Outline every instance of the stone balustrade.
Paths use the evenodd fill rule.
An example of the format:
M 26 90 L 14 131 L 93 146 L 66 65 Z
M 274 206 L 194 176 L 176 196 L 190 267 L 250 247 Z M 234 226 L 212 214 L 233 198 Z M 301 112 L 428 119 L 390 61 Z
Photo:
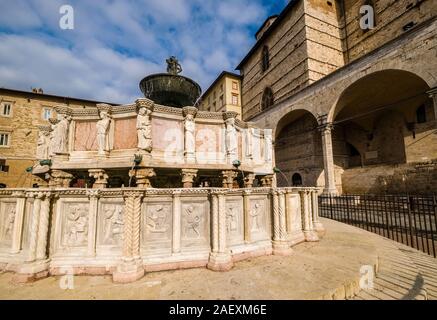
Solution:
M 147 189 L 130 188 L 116 189 L 76 189 L 49 188 L 45 189 L 0 189 L 0 265 L 2 269 L 15 272 L 17 281 L 26 281 L 71 270 L 76 274 L 112 274 L 115 282 L 130 282 L 141 278 L 145 272 L 180 268 L 205 267 L 218 271 L 225 271 L 231 269 L 234 262 L 250 257 L 271 254 L 287 255 L 292 252 L 291 246 L 304 241 L 318 241 L 318 232 L 323 231 L 323 227 L 318 219 L 317 190 L 313 188 L 273 188 L 227 189 L 223 188 Z

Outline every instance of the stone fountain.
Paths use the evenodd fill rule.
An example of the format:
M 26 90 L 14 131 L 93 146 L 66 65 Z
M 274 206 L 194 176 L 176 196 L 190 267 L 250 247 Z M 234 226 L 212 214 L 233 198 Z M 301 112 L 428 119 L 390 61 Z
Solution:
M 193 81 L 177 74 L 182 70 L 174 57 L 168 60 L 168 73 L 149 76 L 142 80 L 140 86 L 145 96 L 131 104 L 114 106 L 99 103 L 94 108 L 76 109 L 65 106 L 57 106 L 57 119 L 53 119 L 50 126 L 41 127 L 37 147 L 37 160 L 32 172 L 44 181 L 37 189 L 0 189 L 0 270 L 15 271 L 17 281 L 26 281 L 67 272 L 78 274 L 112 274 L 115 282 L 130 282 L 141 278 L 145 272 L 202 266 L 219 271 L 229 270 L 235 261 L 255 256 L 272 254 L 289 255 L 292 246 L 304 241 L 317 241 L 317 232 L 321 225 L 318 219 L 317 189 L 311 188 L 276 188 L 271 130 L 256 128 L 251 124 L 238 120 L 234 112 L 217 113 L 200 111 L 193 106 L 200 95 L 200 87 Z

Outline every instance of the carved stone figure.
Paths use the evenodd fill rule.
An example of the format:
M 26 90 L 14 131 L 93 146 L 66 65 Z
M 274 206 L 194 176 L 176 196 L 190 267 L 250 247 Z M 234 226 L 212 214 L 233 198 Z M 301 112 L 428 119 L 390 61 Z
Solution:
M 247 158 L 253 158 L 253 145 L 254 131 L 255 129 L 251 127 L 250 127 L 245 130 L 245 135 L 246 155 Z
M 191 114 L 187 114 L 187 115 L 184 122 L 185 130 L 185 152 L 187 155 L 194 156 L 195 150 L 195 125 L 194 116 Z
M 152 151 L 152 134 L 151 117 L 152 111 L 144 107 L 141 107 L 138 112 L 137 121 L 137 126 L 136 124 L 138 139 L 138 149 L 143 150 L 150 152 Z
M 199 238 L 200 234 L 199 230 L 201 218 L 200 219 L 200 214 L 197 212 L 193 206 L 189 206 L 185 211 L 185 222 L 186 234 L 194 236 L 195 238 Z
M 227 232 L 230 233 L 237 230 L 237 217 L 236 208 L 232 206 L 228 208 L 226 216 L 226 220 Z
M 88 211 L 85 205 L 79 205 L 70 208 L 70 210 L 67 214 L 66 231 L 66 245 L 70 247 L 74 247 L 79 246 L 86 244 L 87 240 L 88 230 Z
M 175 56 L 171 56 L 170 58 L 166 59 L 167 67 L 167 72 L 171 74 L 176 75 L 182 72 L 182 68 L 180 64 Z
M 39 133 L 38 137 L 37 144 L 36 156 L 38 160 L 44 160 L 49 158 L 49 154 L 50 136 L 50 132 L 47 130 L 40 130 Z
M 50 140 L 51 144 L 51 154 L 66 153 L 68 149 L 68 140 L 69 124 L 71 120 L 70 116 L 63 114 L 59 114 L 57 120 L 51 120 L 52 127 L 51 138 Z
M 14 224 L 16 211 L 15 207 L 11 207 L 6 217 L 5 224 L 5 234 L 4 238 L 8 239 L 11 238 L 13 232 L 13 228 Z
M 123 219 L 123 208 L 120 206 L 112 206 L 107 208 L 104 212 L 104 219 L 105 217 L 104 226 L 104 234 L 103 243 L 108 245 L 115 244 L 120 244 L 123 239 L 124 222 Z
M 258 219 L 260 214 L 261 206 L 261 204 L 257 203 L 255 203 L 250 212 L 251 220 L 251 231 L 259 231 L 259 223 Z
M 169 214 L 169 210 L 162 205 L 157 205 L 150 210 L 147 216 L 147 227 L 149 232 L 154 233 L 165 233 L 169 229 L 169 225 L 167 221 Z
M 101 112 L 100 110 L 100 119 L 97 123 L 96 125 L 97 129 L 97 133 L 98 151 L 99 155 L 105 155 L 108 150 L 109 152 L 109 141 L 108 137 L 109 129 L 111 121 L 111 117 L 107 111 L 102 110 Z
M 226 148 L 227 154 L 230 158 L 231 162 L 237 158 L 237 131 L 235 125 L 235 118 L 229 118 L 225 120 L 226 128 Z

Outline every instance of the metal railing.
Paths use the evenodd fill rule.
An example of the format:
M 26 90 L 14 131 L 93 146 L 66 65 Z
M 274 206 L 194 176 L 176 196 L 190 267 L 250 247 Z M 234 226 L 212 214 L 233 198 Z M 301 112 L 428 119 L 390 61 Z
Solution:
M 437 199 L 436 195 L 380 195 L 360 194 L 358 195 L 345 195 L 339 196 L 323 195 L 319 196 L 319 204 L 320 216 L 328 218 L 361 228 L 404 244 L 424 252 L 437 258 Z

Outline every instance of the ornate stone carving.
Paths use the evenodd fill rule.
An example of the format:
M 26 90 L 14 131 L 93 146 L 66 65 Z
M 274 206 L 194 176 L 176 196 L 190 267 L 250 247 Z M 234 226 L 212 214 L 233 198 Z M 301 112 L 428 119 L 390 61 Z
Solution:
M 104 245 L 119 245 L 123 242 L 124 222 L 123 212 L 124 210 L 122 205 L 107 205 L 104 210 L 103 214 L 104 214 L 103 242 Z
M 50 155 L 60 154 L 67 153 L 68 147 L 68 139 L 69 127 L 71 119 L 70 115 L 64 114 L 58 114 L 58 118 L 49 120 L 51 124 L 50 142 L 50 146 L 49 151 Z
M 169 220 L 170 214 L 170 207 L 159 204 L 148 207 L 147 214 L 147 233 L 158 233 L 160 234 L 165 233 L 169 230 L 170 226 Z
M 238 217 L 237 219 L 238 212 L 238 208 L 237 208 L 232 205 L 231 205 L 229 206 L 228 206 L 226 214 L 226 225 L 227 233 L 230 234 L 238 230 Z
M 226 152 L 229 162 L 231 163 L 235 160 L 237 160 L 238 140 L 237 134 L 237 130 L 235 126 L 235 118 L 230 117 L 225 120 L 226 130 L 225 129 Z
M 273 175 L 266 175 L 261 178 L 261 181 L 262 187 L 272 187 L 273 183 Z
M 265 129 L 264 132 L 265 150 L 265 161 L 267 162 L 271 162 L 273 158 L 273 143 L 272 130 L 268 129 Z
M 106 174 L 105 170 L 101 169 L 90 169 L 89 172 L 89 176 L 95 179 L 95 181 L 93 185 L 93 189 L 99 189 L 106 188 L 108 181 L 109 176 Z
M 38 160 L 42 160 L 49 159 L 50 153 L 49 155 L 50 145 L 50 132 L 51 128 L 48 126 L 40 126 L 39 129 L 37 144 L 36 157 Z
M 15 220 L 16 212 L 15 203 L 5 207 L 3 222 L 2 220 L 1 223 L 4 226 L 0 230 L 3 229 L 3 231 L 0 238 L 1 241 L 7 241 L 12 239 L 13 229 Z
M 68 188 L 73 178 L 73 175 L 69 173 L 65 172 L 61 170 L 51 170 L 49 176 L 49 187 L 58 188 Z
M 250 211 L 251 222 L 250 227 L 251 232 L 256 232 L 260 230 L 260 218 L 261 212 L 263 209 L 263 207 L 261 203 L 257 202 L 255 202 L 252 207 Z
M 86 204 L 77 204 L 69 207 L 66 216 L 66 221 L 64 239 L 64 245 L 67 247 L 78 247 L 86 245 L 88 236 L 88 208 Z
M 183 110 L 183 115 L 185 116 L 184 125 L 185 138 L 184 141 L 184 153 L 186 157 L 188 162 L 194 162 L 195 160 L 195 117 L 197 113 L 197 108 L 191 107 L 184 107 Z
M 181 171 L 183 187 L 186 188 L 192 188 L 193 186 L 193 182 L 197 175 L 198 170 L 196 169 L 182 169 Z
M 129 170 L 129 176 L 131 177 L 135 177 L 136 179 L 136 183 L 138 188 L 151 188 L 152 186 L 150 180 L 152 178 L 156 176 L 154 169 L 150 168 L 143 168 L 139 169 Z
M 148 99 L 137 99 L 136 102 L 137 109 L 138 111 L 136 128 L 138 137 L 138 149 L 146 151 L 151 152 L 153 147 L 152 142 L 152 125 L 151 116 L 153 111 L 154 105 L 152 101 Z
M 223 188 L 233 188 L 234 179 L 236 178 L 237 174 L 235 171 L 232 170 L 222 171 L 222 182 Z
M 109 137 L 108 137 L 110 125 L 112 120 L 110 113 L 111 111 L 111 106 L 104 104 L 98 104 L 97 107 L 99 111 L 99 115 L 100 119 L 96 124 L 97 139 L 98 151 L 99 156 L 105 156 L 110 149 L 109 142 Z
M 191 205 L 187 207 L 186 207 L 183 214 L 184 214 L 184 222 L 185 234 L 187 238 L 192 238 L 196 239 L 200 238 L 200 232 L 201 214 L 197 208 Z
M 249 173 L 250 174 L 246 174 L 244 178 L 244 187 L 247 188 L 251 188 L 253 187 L 253 183 L 255 179 L 255 174 Z

